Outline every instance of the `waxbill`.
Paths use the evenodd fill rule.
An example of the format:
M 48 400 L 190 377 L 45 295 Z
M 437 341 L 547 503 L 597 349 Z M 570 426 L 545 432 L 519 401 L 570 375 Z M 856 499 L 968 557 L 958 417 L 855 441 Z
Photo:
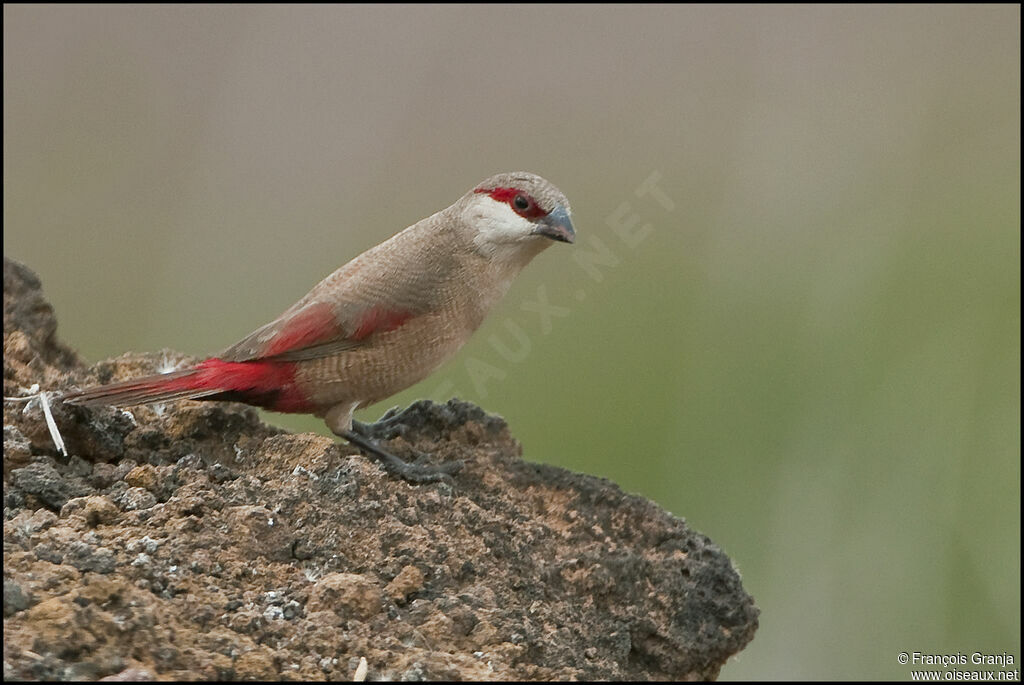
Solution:
M 407 463 L 371 442 L 364 425 L 353 421 L 353 410 L 374 404 L 421 381 L 462 347 L 526 264 L 554 241 L 573 243 L 575 239 L 568 200 L 554 185 L 533 173 L 517 172 L 494 175 L 477 185 L 452 205 L 416 223 L 356 257 L 327 277 L 284 313 L 220 353 L 190 368 L 67 393 L 62 399 L 70 404 L 127 406 L 183 399 L 237 401 L 279 412 L 310 413 L 323 418 L 331 431 L 382 461 L 386 468 L 415 483 L 445 479 L 462 464 L 454 462 L 433 468 Z

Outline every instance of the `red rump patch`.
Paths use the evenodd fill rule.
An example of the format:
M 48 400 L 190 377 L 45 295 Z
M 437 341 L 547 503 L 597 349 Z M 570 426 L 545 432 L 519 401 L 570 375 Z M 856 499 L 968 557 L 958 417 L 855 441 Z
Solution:
M 391 310 L 381 307 L 374 307 L 363 313 L 359 319 L 355 330 L 350 336 L 353 341 L 360 341 L 375 333 L 393 330 L 401 326 L 413 315 L 409 312 L 400 310 Z
M 315 409 L 295 383 L 296 363 L 270 360 L 231 362 L 212 357 L 195 366 L 195 374 L 184 378 L 167 381 L 163 388 L 168 391 L 198 389 L 218 390 L 218 399 L 236 400 L 281 412 L 308 413 Z M 267 357 L 306 347 L 338 337 L 339 328 L 329 305 L 318 305 L 305 310 L 290 321 L 286 327 L 271 340 L 266 353 Z M 410 312 L 373 308 L 364 313 L 350 339 L 359 341 L 374 333 L 392 330 L 400 326 L 412 316 Z
M 306 413 L 314 409 L 295 385 L 295 363 L 264 361 L 228 362 L 213 357 L 200 363 L 195 368 L 198 373 L 192 376 L 170 381 L 165 386 L 166 390 L 207 389 L 223 391 L 228 396 L 224 399 L 233 399 L 276 411 Z
M 530 195 L 514 187 L 505 187 L 492 189 L 482 188 L 478 188 L 473 192 L 487 194 L 496 201 L 506 203 L 518 214 L 528 219 L 534 219 L 546 216 L 549 212 L 542 209 Z M 514 201 L 517 196 L 522 196 L 528 203 L 526 209 L 521 209 L 517 207 Z
M 305 308 L 292 317 L 282 329 L 271 339 L 263 352 L 264 356 L 273 356 L 293 350 L 300 349 L 333 339 L 339 335 L 340 330 L 332 308 L 328 304 L 320 303 Z

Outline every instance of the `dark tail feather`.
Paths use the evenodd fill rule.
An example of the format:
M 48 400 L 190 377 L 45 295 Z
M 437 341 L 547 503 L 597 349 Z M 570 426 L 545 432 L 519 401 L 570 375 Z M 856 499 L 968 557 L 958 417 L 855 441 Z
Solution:
M 129 406 L 185 399 L 198 399 L 223 392 L 223 388 L 199 387 L 199 379 L 194 377 L 202 370 L 194 367 L 189 369 L 144 377 L 107 385 L 93 387 L 67 393 L 61 397 L 63 401 L 72 404 L 86 406 Z

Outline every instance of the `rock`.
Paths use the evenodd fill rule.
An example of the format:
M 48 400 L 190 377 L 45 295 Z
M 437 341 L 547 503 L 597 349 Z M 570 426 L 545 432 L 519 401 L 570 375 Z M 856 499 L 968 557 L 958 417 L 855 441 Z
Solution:
M 81 541 L 76 541 L 71 543 L 64 557 L 63 562 L 71 565 L 81 571 L 91 571 L 103 574 L 111 573 L 116 568 L 116 560 L 112 551 L 104 548 L 98 548 Z
M 4 578 L 3 585 L 3 593 L 4 617 L 9 616 L 29 608 L 32 604 L 31 597 L 26 593 L 21 584 L 18 583 L 11 579 Z
M 52 465 L 42 462 L 34 462 L 24 467 L 12 470 L 13 482 L 16 487 L 25 492 L 35 496 L 44 504 L 57 512 L 73 497 L 89 494 L 90 489 L 81 482 L 62 476 Z
M 90 496 L 71 499 L 61 508 L 60 517 L 64 518 L 74 515 L 82 516 L 89 526 L 95 527 L 100 524 L 109 524 L 116 520 L 121 513 L 117 506 L 107 496 Z
M 5 371 L 8 365 L 8 355 L 17 366 L 35 364 L 37 359 L 59 372 L 80 366 L 81 362 L 73 351 L 56 340 L 57 321 L 52 307 L 43 295 L 39 278 L 24 265 L 4 257 L 3 315 Z M 6 391 L 7 377 L 5 373 L 5 396 L 17 396 Z
M 264 506 L 245 505 L 227 508 L 226 517 L 231 533 L 242 553 L 251 558 L 262 556 L 272 560 L 286 560 L 290 558 L 294 537 L 287 523 L 281 515 L 272 513 Z
M 141 487 L 128 487 L 116 494 L 115 499 L 120 508 L 126 511 L 132 511 L 148 509 L 154 506 L 157 502 L 156 498 L 153 493 L 146 489 Z
M 382 611 L 382 593 L 379 586 L 361 575 L 345 573 L 333 573 L 318 580 L 311 589 L 308 610 L 312 612 L 321 611 L 333 612 L 343 619 L 353 619 L 365 621 Z
M 131 667 L 123 670 L 116 674 L 103 677 L 98 679 L 101 682 L 132 682 L 153 681 L 157 679 L 150 671 L 144 668 Z
M 84 644 L 81 633 L 74 625 L 74 607 L 62 597 L 52 597 L 27 610 L 24 620 L 33 626 L 34 643 L 23 648 L 37 647 L 52 652 L 59 658 L 69 651 L 73 651 L 80 645 Z
M 257 648 L 240 656 L 234 666 L 237 679 L 242 681 L 265 680 L 278 680 L 278 670 L 271 655 L 262 648 Z
M 4 466 L 5 475 L 10 467 L 23 466 L 29 462 L 32 454 L 30 441 L 13 425 L 5 425 L 3 429 L 4 453 L 3 452 Z
M 155 467 L 149 464 L 144 464 L 134 468 L 124 476 L 124 480 L 128 485 L 152 491 L 156 490 L 157 480 L 158 476 Z
M 70 456 L 57 455 L 39 409 L 5 411 L 5 561 L 4 676 L 12 680 L 97 679 L 103 680 L 350 679 L 359 672 L 369 679 L 487 680 L 708 680 L 753 638 L 759 614 L 731 562 L 714 543 L 650 501 L 624 493 L 609 481 L 525 461 L 505 422 L 466 402 L 417 402 L 376 426 L 376 437 L 400 455 L 417 449 L 437 460 L 463 459 L 467 466 L 449 483 L 413 485 L 387 475 L 375 462 L 325 436 L 289 434 L 260 422 L 255 410 L 237 404 L 185 402 L 121 409 L 71 407 L 50 399 Z M 4 392 L 21 397 L 34 382 L 47 391 L 129 378 L 190 361 L 179 353 L 129 354 L 88 367 L 56 339 L 57 322 L 36 278 L 23 266 L 4 260 Z
M 388 585 L 385 590 L 386 594 L 394 601 L 400 603 L 404 603 L 409 596 L 419 591 L 423 586 L 425 580 L 423 572 L 419 570 L 416 566 L 406 565 L 402 570 Z

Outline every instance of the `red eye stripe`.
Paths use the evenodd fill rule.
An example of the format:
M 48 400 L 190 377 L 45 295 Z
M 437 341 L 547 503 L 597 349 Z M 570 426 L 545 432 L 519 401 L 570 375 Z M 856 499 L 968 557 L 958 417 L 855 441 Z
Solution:
M 534 219 L 546 216 L 548 212 L 542 209 L 530 195 L 513 187 L 491 189 L 483 188 L 477 188 L 474 192 L 487 194 L 496 201 L 507 203 L 517 214 L 529 219 Z M 519 209 L 514 205 L 514 200 L 517 195 L 522 195 L 528 202 L 528 207 L 524 210 Z

